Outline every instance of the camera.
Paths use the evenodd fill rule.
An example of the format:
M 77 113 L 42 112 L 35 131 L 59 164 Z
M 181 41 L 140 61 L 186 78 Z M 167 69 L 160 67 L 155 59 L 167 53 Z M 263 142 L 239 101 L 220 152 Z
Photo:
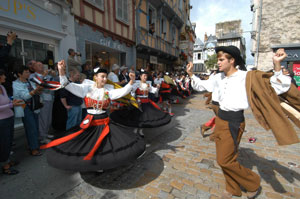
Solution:
M 9 31 L 7 34 L 7 36 L 8 36 L 14 33 L 13 31 Z M 16 38 L 18 38 L 18 35 L 16 33 Z

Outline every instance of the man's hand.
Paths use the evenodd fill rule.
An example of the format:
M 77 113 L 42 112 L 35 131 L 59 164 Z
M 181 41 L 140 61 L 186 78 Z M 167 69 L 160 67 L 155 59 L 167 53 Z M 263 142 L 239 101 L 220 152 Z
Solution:
M 50 76 L 55 77 L 56 77 L 56 72 L 54 70 L 50 70 L 49 73 Z
M 44 70 L 42 74 L 43 78 L 44 77 L 48 75 L 48 70 Z
M 18 99 L 14 99 L 12 102 L 13 106 L 20 106 L 24 104 L 25 102 L 22 100 Z
M 45 87 L 43 87 L 39 85 L 38 84 L 35 90 L 36 94 L 41 94 L 44 88 Z
M 274 56 L 273 57 L 274 70 L 276 71 L 280 71 L 281 69 L 281 63 L 287 56 L 287 55 L 283 48 L 281 48 L 276 51 Z
M 65 109 L 69 110 L 73 107 L 68 105 L 64 107 L 67 108 Z
M 189 62 L 186 67 L 186 71 L 191 78 L 193 75 L 193 63 L 191 62 Z

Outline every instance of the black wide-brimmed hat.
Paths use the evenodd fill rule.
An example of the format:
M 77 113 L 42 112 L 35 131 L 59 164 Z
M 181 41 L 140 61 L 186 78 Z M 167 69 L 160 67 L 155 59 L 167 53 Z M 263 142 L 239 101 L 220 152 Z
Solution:
M 241 55 L 240 50 L 235 46 L 229 45 L 231 46 L 217 46 L 215 49 L 215 50 L 217 54 L 220 50 L 221 51 L 225 52 L 229 54 L 235 59 L 235 62 L 238 66 L 239 64 L 239 69 L 241 70 L 245 70 L 245 71 L 247 70 L 245 66 L 245 62 Z

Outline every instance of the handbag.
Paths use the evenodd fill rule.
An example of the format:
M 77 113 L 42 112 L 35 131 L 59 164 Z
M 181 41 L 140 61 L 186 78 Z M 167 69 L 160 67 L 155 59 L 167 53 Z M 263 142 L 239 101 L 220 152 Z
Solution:
M 30 100 L 30 103 L 28 104 L 30 109 L 33 111 L 37 110 L 43 107 L 43 102 L 42 104 L 40 95 L 33 95 Z M 29 83 L 28 87 L 29 85 L 29 91 L 32 91 L 33 89 L 33 88 L 30 82 L 27 83 Z
M 33 111 L 37 110 L 43 107 L 43 103 L 41 102 L 40 95 L 33 95 L 31 99 L 31 102 L 29 108 Z

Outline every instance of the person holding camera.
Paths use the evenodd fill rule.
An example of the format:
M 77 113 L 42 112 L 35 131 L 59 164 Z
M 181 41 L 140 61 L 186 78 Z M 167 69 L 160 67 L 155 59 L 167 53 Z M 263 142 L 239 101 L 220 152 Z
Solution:
M 69 56 L 67 60 L 68 71 L 69 71 L 75 68 L 77 70 L 80 72 L 82 72 L 81 64 L 82 66 L 81 57 L 81 53 L 77 52 L 75 52 L 75 50 L 70 48 L 68 51 Z
M 16 33 L 11 31 L 7 34 L 7 43 L 4 45 L 0 45 L 0 68 L 4 70 L 6 73 L 5 67 L 4 69 L 4 65 L 7 60 L 7 58 L 9 54 L 14 41 L 17 37 Z
M 12 96 L 12 82 L 14 79 L 12 73 L 12 69 L 7 66 L 8 62 L 9 54 L 12 46 L 17 36 L 15 32 L 9 31 L 11 32 L 7 33 L 7 43 L 5 44 L 0 44 L 0 69 L 4 70 L 6 78 L 6 80 L 3 84 L 7 92 L 8 96 Z

